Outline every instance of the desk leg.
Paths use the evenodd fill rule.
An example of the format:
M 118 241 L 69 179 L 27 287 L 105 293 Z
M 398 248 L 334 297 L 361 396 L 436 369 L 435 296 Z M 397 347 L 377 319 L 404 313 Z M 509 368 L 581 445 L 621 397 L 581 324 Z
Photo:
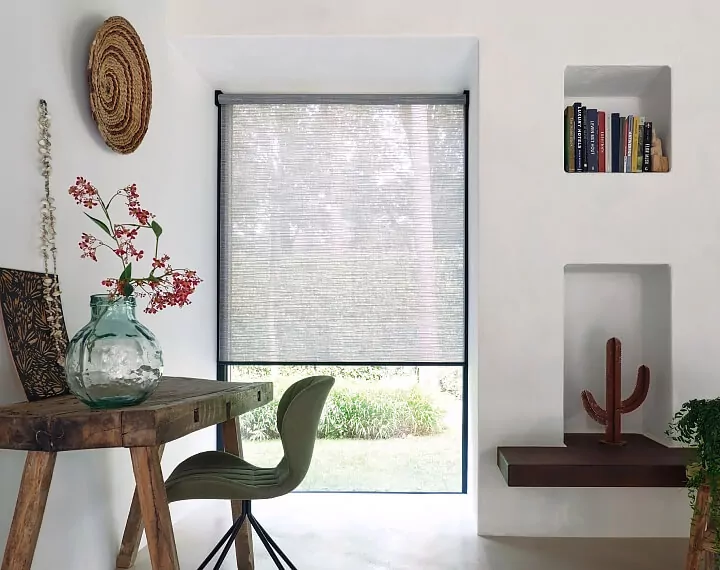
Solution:
M 120 548 L 116 560 L 116 569 L 127 569 L 132 568 L 135 563 L 143 531 L 143 523 L 137 489 L 134 492 Z M 159 456 L 161 460 L 164 450 L 164 444 L 159 447 Z
M 41 526 L 56 459 L 56 453 L 31 451 L 27 455 L 11 527 L 5 549 L 2 565 L 2 570 L 30 570 Z
M 235 546 L 238 570 L 254 570 L 254 556 L 251 531 L 249 523 L 245 521 L 238 534 L 235 542 Z M 222 435 L 224 448 L 226 452 L 237 456 L 243 458 L 242 444 L 238 425 L 237 418 L 231 418 L 222 424 Z M 242 505 L 241 501 L 232 501 L 231 505 L 233 520 L 241 516 Z
M 130 449 L 135 478 L 138 498 L 146 532 L 149 552 L 153 570 L 179 570 L 179 564 L 169 507 L 160 462 L 160 447 L 136 447 Z

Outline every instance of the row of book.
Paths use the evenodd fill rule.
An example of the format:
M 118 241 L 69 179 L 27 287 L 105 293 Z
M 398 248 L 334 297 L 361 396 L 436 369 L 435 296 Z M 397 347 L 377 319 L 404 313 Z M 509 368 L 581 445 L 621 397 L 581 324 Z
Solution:
M 651 150 L 653 138 L 653 123 L 644 117 L 631 115 L 622 117 L 619 113 L 611 113 L 586 107 L 581 102 L 577 102 L 565 108 L 564 117 L 564 166 L 566 172 L 651 172 Z

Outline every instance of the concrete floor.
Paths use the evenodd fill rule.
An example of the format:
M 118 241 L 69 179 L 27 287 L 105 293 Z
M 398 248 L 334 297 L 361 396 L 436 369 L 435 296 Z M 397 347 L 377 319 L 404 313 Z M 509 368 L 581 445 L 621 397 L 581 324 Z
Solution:
M 677 570 L 683 567 L 687 541 L 682 539 L 539 539 L 517 538 L 485 539 L 476 536 L 467 497 L 450 495 L 363 495 L 297 494 L 255 504 L 254 513 L 300 570 L 619 570 Z M 198 502 L 198 511 L 178 522 L 175 529 L 181 566 L 185 570 L 194 570 L 230 525 L 229 505 L 221 502 Z M 275 566 L 256 540 L 256 570 L 273 570 Z M 147 552 L 144 548 L 138 556 L 137 570 L 151 570 Z M 231 554 L 222 569 L 237 569 Z

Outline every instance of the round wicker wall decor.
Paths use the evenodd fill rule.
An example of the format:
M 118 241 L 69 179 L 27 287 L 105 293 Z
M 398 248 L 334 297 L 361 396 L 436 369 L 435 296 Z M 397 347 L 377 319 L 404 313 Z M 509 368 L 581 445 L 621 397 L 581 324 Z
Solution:
M 88 67 L 91 112 L 101 134 L 107 145 L 116 152 L 127 154 L 134 152 L 140 145 L 148 129 L 152 103 L 152 86 L 149 62 L 142 42 L 134 28 L 125 18 L 115 16 L 107 19 L 98 30 L 90 48 Z

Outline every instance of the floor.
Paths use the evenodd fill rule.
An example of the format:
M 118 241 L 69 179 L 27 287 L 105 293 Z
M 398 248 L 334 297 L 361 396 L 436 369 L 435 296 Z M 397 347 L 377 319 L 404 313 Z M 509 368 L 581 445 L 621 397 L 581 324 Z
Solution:
M 459 495 L 376 495 L 354 494 L 342 495 L 297 493 L 286 497 L 254 504 L 254 513 L 300 570 L 607 570 L 676 570 L 683 568 L 686 539 L 535 539 L 519 538 L 485 539 L 476 536 L 466 497 Z M 230 525 L 229 505 L 221 502 L 199 502 L 197 516 L 187 517 L 176 524 L 176 537 L 182 570 L 194 570 Z M 260 545 L 256 550 L 256 570 L 274 570 L 274 566 Z M 151 570 L 147 552 L 144 548 L 138 556 L 136 570 Z M 233 558 L 229 557 L 222 569 L 236 569 Z M 299 513 L 309 513 L 309 519 L 299 519 Z

